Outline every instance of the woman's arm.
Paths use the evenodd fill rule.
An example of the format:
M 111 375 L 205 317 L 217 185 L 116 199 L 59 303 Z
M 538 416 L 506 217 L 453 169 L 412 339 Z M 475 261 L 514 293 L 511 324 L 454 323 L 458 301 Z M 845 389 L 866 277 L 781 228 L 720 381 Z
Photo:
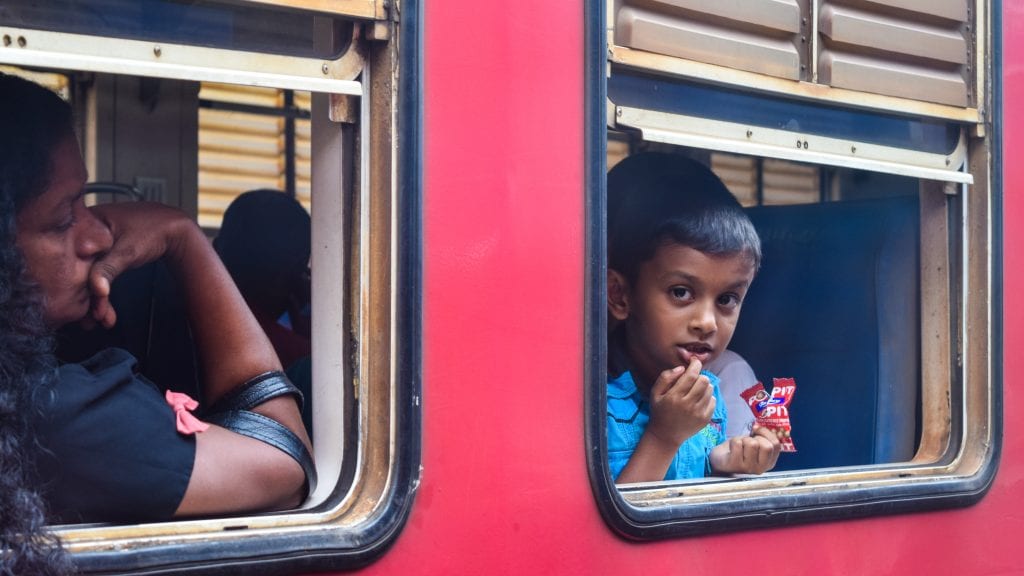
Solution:
M 93 207 L 94 212 L 110 227 L 114 240 L 112 249 L 95 263 L 90 280 L 95 299 L 94 318 L 108 327 L 117 319 L 108 301 L 111 282 L 123 271 L 162 258 L 166 262 L 183 293 L 206 384 L 203 399 L 209 406 L 237 386 L 264 372 L 282 368 L 269 341 L 257 322 L 201 229 L 183 213 L 163 205 L 147 203 L 120 203 Z M 176 515 L 191 515 L 293 507 L 301 502 L 304 475 L 298 463 L 285 453 L 265 443 L 214 426 L 197 436 L 196 458 L 190 482 Z M 276 420 L 296 435 L 310 451 L 311 447 L 295 400 L 288 396 L 275 398 L 255 407 L 251 411 Z

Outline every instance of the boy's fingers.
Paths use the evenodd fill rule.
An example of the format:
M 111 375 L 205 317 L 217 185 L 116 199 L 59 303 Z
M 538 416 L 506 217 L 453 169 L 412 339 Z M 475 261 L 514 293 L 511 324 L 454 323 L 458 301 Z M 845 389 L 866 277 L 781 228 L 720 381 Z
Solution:
M 682 396 L 688 396 L 694 393 L 695 387 L 699 393 L 704 387 L 697 384 L 702 380 L 709 384 L 708 379 L 700 374 L 702 367 L 700 361 L 693 358 L 683 373 L 676 378 L 676 385 L 671 388 L 673 392 Z
M 746 473 L 761 474 L 773 468 L 777 459 L 780 448 L 777 439 L 773 442 L 770 436 L 755 433 L 750 436 L 740 436 L 729 438 L 728 443 L 729 459 L 737 469 Z M 757 428 L 770 432 L 767 428 L 759 427 Z
M 687 372 L 696 375 L 700 374 L 700 373 L 703 368 L 701 361 L 696 358 L 691 359 L 687 368 Z
M 762 452 L 764 460 L 761 469 L 763 472 L 774 468 L 781 450 L 781 445 L 777 443 L 765 448 Z
M 754 437 L 754 447 L 756 451 L 756 457 L 759 465 L 766 465 L 770 461 L 771 455 L 774 449 L 772 444 L 769 439 L 762 437 Z
M 747 437 L 744 447 L 744 466 L 750 473 L 761 473 L 763 470 L 761 459 L 762 454 L 758 443 L 756 439 Z
M 681 388 L 680 392 L 684 393 L 686 399 L 696 402 L 706 402 L 710 399 L 714 399 L 714 390 L 707 376 L 698 373 L 695 379 L 684 392 Z
M 756 459 L 759 473 L 769 470 L 773 468 L 781 451 L 781 444 L 775 432 L 771 429 L 764 427 L 760 427 L 755 430 L 751 437 L 756 443 L 757 454 Z
M 733 437 L 729 439 L 729 453 L 733 458 L 737 458 L 737 457 L 742 459 L 744 446 L 743 438 L 739 437 Z
M 716 405 L 716 400 L 712 394 L 708 399 L 702 401 L 706 402 L 701 414 L 703 419 L 709 422 L 712 416 L 713 416 Z
M 781 446 L 778 435 L 775 431 L 767 427 L 755 425 L 752 430 L 751 436 L 765 439 L 773 449 L 782 447 Z
M 665 394 L 675 383 L 681 374 L 683 373 L 684 367 L 678 365 L 677 367 L 663 371 L 653 385 L 651 391 L 651 396 L 659 396 Z

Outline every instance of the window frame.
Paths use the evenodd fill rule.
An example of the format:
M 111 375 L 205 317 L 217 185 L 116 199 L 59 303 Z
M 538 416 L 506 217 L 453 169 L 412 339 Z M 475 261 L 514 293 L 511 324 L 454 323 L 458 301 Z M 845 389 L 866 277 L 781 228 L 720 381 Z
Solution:
M 605 215 L 607 126 L 615 124 L 616 110 L 607 97 L 606 78 L 617 65 L 649 70 L 652 58 L 608 45 L 612 22 L 606 14 L 608 0 L 589 0 L 586 15 L 586 92 L 587 232 L 586 309 L 585 424 L 590 481 L 600 512 L 612 530 L 625 538 L 643 540 L 972 505 L 983 497 L 994 479 L 1001 452 L 1002 414 L 1002 250 L 1000 97 L 998 50 L 992 51 L 996 73 L 986 77 L 993 82 L 990 122 L 977 124 L 970 120 L 976 112 L 909 103 L 888 97 L 870 97 L 870 107 L 881 108 L 890 103 L 900 112 L 925 110 L 939 117 L 973 124 L 965 162 L 975 180 L 970 190 L 948 197 L 963 201 L 962 211 L 969 216 L 960 231 L 951 231 L 947 238 L 963 234 L 959 245 L 921 251 L 950 258 L 948 318 L 921 327 L 944 334 L 949 350 L 933 345 L 923 360 L 946 357 L 946 364 L 933 372 L 922 372 L 924 401 L 938 408 L 932 419 L 949 418 L 950 443 L 935 437 L 919 444 L 917 459 L 903 463 L 772 473 L 759 477 L 706 479 L 702 481 L 645 483 L 620 489 L 613 483 L 607 463 L 606 406 L 606 244 Z M 688 79 L 703 71 L 714 82 L 759 80 L 752 85 L 769 94 L 787 93 L 783 81 L 696 64 L 675 62 L 655 72 Z M 935 219 L 947 216 L 943 186 L 922 183 L 921 198 L 930 197 Z M 820 100 L 840 104 L 852 99 L 843 91 Z M 942 413 L 942 390 L 953 392 L 954 403 Z M 992 28 L 992 44 L 1000 45 L 998 21 Z
M 310 88 L 323 94 L 319 122 L 338 126 L 313 154 L 321 154 L 322 176 L 354 181 L 329 186 L 347 188 L 329 210 L 313 211 L 315 236 L 342 231 L 332 238 L 334 253 L 342 252 L 344 265 L 332 264 L 340 283 L 335 293 L 344 321 L 314 329 L 314 350 L 326 349 L 318 334 L 328 334 L 337 351 L 330 356 L 345 366 L 341 381 L 330 383 L 336 395 L 326 403 L 314 383 L 314 407 L 342 422 L 329 439 L 323 426 L 314 429 L 318 446 L 337 446 L 326 458 L 338 461 L 324 468 L 318 456 L 321 484 L 304 508 L 285 512 L 131 525 L 68 524 L 54 527 L 82 573 L 143 572 L 148 574 L 233 573 L 273 574 L 358 568 L 376 559 L 394 542 L 409 516 L 420 474 L 421 441 L 422 225 L 422 4 L 417 0 L 403 0 L 401 20 L 385 24 L 389 32 L 359 56 L 360 69 L 348 57 L 323 65 L 327 79 L 311 79 L 285 73 L 270 79 L 259 71 L 258 60 L 265 58 L 283 66 L 278 57 L 263 55 L 238 73 L 247 55 L 191 46 L 163 45 L 163 54 L 183 54 L 175 69 L 145 61 L 152 44 L 115 39 L 128 66 L 79 55 L 72 63 L 61 59 L 61 51 L 86 42 L 107 45 L 91 37 L 0 27 L 0 33 L 26 37 L 28 46 L 47 46 L 31 53 L 15 44 L 0 48 L 0 62 L 16 65 L 193 80 L 230 80 L 289 88 Z M 325 360 L 314 363 L 314 382 L 326 382 L 325 373 L 338 374 Z M 353 23 L 354 27 L 376 28 L 380 22 Z M 363 74 L 361 81 L 352 80 L 361 69 L 380 71 Z M 340 145 L 356 150 L 356 157 L 341 152 Z M 333 402 L 343 396 L 345 407 Z

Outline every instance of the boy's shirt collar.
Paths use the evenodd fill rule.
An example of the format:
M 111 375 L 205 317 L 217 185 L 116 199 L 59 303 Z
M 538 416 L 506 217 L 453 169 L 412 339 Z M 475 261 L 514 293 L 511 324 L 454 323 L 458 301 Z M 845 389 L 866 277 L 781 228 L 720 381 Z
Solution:
M 626 371 L 614 377 L 609 376 L 608 389 L 608 394 L 610 398 L 628 398 L 639 393 L 639 391 L 629 371 Z

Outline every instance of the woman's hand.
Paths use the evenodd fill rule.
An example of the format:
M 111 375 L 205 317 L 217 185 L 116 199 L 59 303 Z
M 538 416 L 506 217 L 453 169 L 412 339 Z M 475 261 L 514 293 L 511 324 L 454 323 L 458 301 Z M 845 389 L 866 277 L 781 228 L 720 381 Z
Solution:
M 202 234 L 201 230 L 181 211 L 161 204 L 148 202 L 133 202 L 98 205 L 91 208 L 94 214 L 109 227 L 113 238 L 113 244 L 110 250 L 95 262 L 90 273 L 89 283 L 93 298 L 91 314 L 95 321 L 108 328 L 116 323 L 116 313 L 109 301 L 111 286 L 115 278 L 126 271 L 167 256 L 174 257 L 183 240 L 189 235 Z

